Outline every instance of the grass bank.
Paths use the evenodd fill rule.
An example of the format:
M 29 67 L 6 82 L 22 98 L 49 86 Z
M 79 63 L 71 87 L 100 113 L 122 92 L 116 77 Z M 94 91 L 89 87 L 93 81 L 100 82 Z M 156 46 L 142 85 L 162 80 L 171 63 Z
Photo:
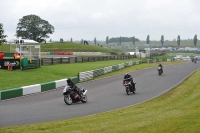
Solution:
M 56 42 L 58 43 L 48 43 L 46 44 L 42 43 L 40 44 L 41 48 L 41 51 L 44 52 L 57 51 L 78 52 L 123 52 L 120 50 L 116 50 L 106 49 L 108 48 L 92 45 L 87 45 L 75 43 L 65 42 L 66 43 L 62 43 Z M 10 44 L 2 44 L 0 47 L 0 51 L 6 52 L 10 52 L 10 48 Z M 16 46 L 14 43 L 12 46 L 11 44 L 12 50 L 14 50 Z M 15 51 L 11 51 L 14 52 L 15 52 Z
M 37 124 L 22 126 L 10 127 L 0 128 L 0 132 L 5 133 L 59 133 L 71 132 L 76 133 L 100 133 L 104 132 L 115 133 L 133 132 L 142 133 L 179 133 L 198 133 L 200 130 L 200 108 L 199 104 L 200 96 L 200 91 L 199 87 L 200 81 L 200 69 L 190 77 L 183 83 L 168 93 L 162 96 L 147 102 L 138 105 L 125 108 L 105 113 L 101 113 L 91 116 L 82 117 L 59 121 L 43 123 L 44 124 Z M 117 71 L 123 73 L 123 70 L 131 68 L 131 67 Z

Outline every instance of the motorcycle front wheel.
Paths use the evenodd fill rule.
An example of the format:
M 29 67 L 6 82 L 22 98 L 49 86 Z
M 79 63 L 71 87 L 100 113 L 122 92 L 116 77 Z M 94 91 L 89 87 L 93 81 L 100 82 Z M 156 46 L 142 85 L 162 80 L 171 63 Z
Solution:
M 72 104 L 72 100 L 70 96 L 71 95 L 64 95 L 64 101 L 67 105 L 71 105 Z
M 161 72 L 159 70 L 158 73 L 159 77 L 161 74 Z
M 88 95 L 83 95 L 82 98 L 81 102 L 84 103 L 86 103 L 88 99 L 87 96 Z
M 127 89 L 126 90 L 127 95 L 130 95 L 131 93 L 129 88 Z

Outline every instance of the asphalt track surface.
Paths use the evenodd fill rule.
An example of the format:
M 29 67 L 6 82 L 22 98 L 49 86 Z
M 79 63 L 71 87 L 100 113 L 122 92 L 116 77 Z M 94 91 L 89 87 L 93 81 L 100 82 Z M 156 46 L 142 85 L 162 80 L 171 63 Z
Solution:
M 77 84 L 78 87 L 82 86 L 89 91 L 87 93 L 88 99 L 88 103 L 77 103 L 70 105 L 66 105 L 63 100 L 62 88 L 47 92 L 22 97 L 8 100 L 4 101 L 0 101 L 0 127 L 22 125 L 47 122 L 50 121 L 60 120 L 78 117 L 84 116 L 91 115 L 98 113 L 109 111 L 129 106 L 138 104 L 153 98 L 165 92 L 180 82 L 184 79 L 194 71 L 200 68 L 200 62 L 197 62 L 197 64 L 190 62 L 174 65 L 164 66 L 164 75 L 158 76 L 157 72 L 156 67 L 135 71 L 130 73 L 136 83 L 136 94 L 128 95 L 125 93 L 125 89 L 122 85 L 123 74 L 110 77 L 106 78 L 83 83 Z

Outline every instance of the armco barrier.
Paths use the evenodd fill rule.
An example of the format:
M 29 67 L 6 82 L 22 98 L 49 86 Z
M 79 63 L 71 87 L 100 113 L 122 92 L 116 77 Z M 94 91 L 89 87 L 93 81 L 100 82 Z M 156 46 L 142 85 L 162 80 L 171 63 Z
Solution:
M 41 65 L 51 65 L 55 64 L 70 63 L 85 62 L 92 62 L 97 61 L 110 60 L 125 59 L 135 58 L 135 56 L 133 55 L 129 56 L 125 55 L 127 56 L 117 55 L 119 56 L 92 56 L 76 57 L 61 57 L 45 58 L 41 58 Z M 58 54 L 62 54 L 60 53 L 55 53 Z
M 0 91 L 0 100 L 2 100 L 18 97 L 25 95 L 41 92 L 50 90 L 60 87 L 67 85 L 67 81 L 66 83 L 67 78 L 65 79 L 63 79 L 50 82 L 38 84 L 26 86 L 24 86 L 20 88 L 15 88 L 7 90 Z M 78 77 L 69 77 L 71 78 L 73 82 L 77 83 L 79 82 Z

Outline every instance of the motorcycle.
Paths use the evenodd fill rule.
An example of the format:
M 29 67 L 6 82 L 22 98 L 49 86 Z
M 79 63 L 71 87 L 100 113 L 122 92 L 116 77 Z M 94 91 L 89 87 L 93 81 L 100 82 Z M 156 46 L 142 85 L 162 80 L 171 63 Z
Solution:
M 195 65 L 197 61 L 198 60 L 194 60 Z
M 160 76 L 163 72 L 160 66 L 156 69 L 158 70 L 158 75 Z
M 124 84 L 123 85 L 125 86 L 125 90 L 128 96 L 129 95 L 132 93 L 135 93 L 136 89 L 134 86 L 136 85 L 133 86 L 131 83 L 131 81 L 127 81 L 127 80 L 128 79 L 124 80 Z M 134 84 L 136 84 L 135 82 Z
M 86 103 L 88 99 L 86 94 L 87 92 L 87 90 L 86 90 L 82 87 L 79 88 L 80 92 L 79 91 L 80 95 L 79 97 L 78 92 L 76 92 L 69 87 L 70 86 L 65 86 L 64 90 L 63 88 L 64 101 L 67 105 L 71 105 L 73 103 L 79 102 L 81 101 L 82 103 Z

